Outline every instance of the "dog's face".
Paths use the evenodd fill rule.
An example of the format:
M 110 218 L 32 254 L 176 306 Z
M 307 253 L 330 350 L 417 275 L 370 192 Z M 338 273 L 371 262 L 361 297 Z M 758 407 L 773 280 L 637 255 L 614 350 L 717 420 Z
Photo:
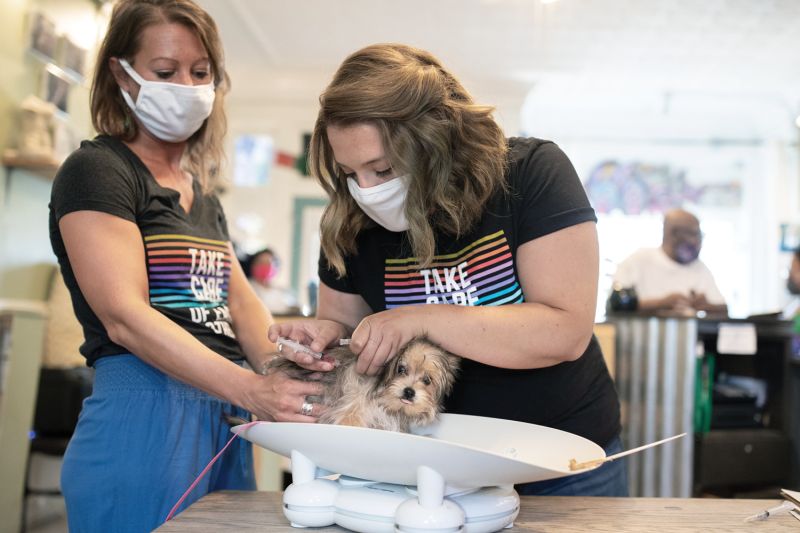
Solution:
M 383 388 L 379 396 L 379 400 L 387 411 L 400 413 L 413 420 L 415 425 L 424 425 L 433 422 L 440 408 L 441 401 L 452 388 L 457 362 L 456 358 L 426 341 L 416 340 L 409 343 L 387 367 L 381 377 Z

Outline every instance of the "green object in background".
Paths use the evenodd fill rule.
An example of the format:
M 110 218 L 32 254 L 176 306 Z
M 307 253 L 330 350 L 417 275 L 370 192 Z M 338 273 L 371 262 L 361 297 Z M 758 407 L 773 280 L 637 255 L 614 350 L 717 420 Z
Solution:
M 694 409 L 694 433 L 703 434 L 709 432 L 711 423 L 713 389 L 714 381 L 714 376 L 715 358 L 714 354 L 706 354 L 696 360 L 695 406 Z
M 791 337 L 791 341 L 790 350 L 791 358 L 796 361 L 800 361 L 800 313 L 796 313 L 794 317 L 793 322 L 793 332 Z
M 302 175 L 307 177 L 309 176 L 308 163 L 310 145 L 312 134 L 310 133 L 303 133 L 302 145 L 303 149 L 301 154 L 296 158 L 295 163 L 295 167 Z
M 307 154 L 303 153 L 295 159 L 294 168 L 304 176 L 309 176 Z

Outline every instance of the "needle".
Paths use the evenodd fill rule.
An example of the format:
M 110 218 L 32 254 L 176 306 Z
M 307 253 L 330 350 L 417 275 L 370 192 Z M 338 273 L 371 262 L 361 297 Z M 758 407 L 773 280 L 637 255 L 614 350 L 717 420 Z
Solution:
M 753 521 L 764 520 L 768 518 L 773 515 L 794 510 L 796 506 L 795 504 L 789 501 L 784 501 L 778 505 L 765 510 L 759 513 L 750 516 L 745 519 L 745 521 Z
M 284 345 L 290 348 L 296 352 L 300 352 L 308 354 L 317 359 L 321 359 L 323 355 L 322 353 L 312 351 L 311 349 L 304 345 L 290 339 L 282 337 L 278 337 L 278 351 L 282 350 L 281 349 L 281 345 Z

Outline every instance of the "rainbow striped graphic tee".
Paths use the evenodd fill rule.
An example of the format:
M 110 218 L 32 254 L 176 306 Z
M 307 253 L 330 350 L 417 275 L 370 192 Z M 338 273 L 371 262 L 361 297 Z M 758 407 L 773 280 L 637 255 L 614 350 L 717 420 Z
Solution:
M 198 180 L 192 180 L 193 200 L 188 212 L 180 205 L 181 195 L 177 190 L 161 186 L 143 162 L 118 138 L 102 135 L 85 142 L 62 165 L 53 183 L 49 222 L 51 242 L 72 298 L 76 316 L 84 329 L 85 341 L 80 349 L 90 366 L 101 357 L 129 353 L 129 349 L 112 341 L 105 327 L 86 300 L 77 283 L 59 228 L 59 220 L 68 213 L 85 210 L 106 213 L 135 224 L 139 230 L 144 248 L 150 305 L 213 351 L 231 360 L 241 360 L 244 355 L 235 337 L 228 304 L 231 261 L 237 261 L 231 252 L 226 217 L 217 195 L 204 192 Z
M 177 234 L 158 234 L 144 237 L 149 281 L 149 296 L 151 305 L 169 315 L 187 315 L 191 322 L 209 329 L 216 333 L 235 339 L 228 304 L 228 287 L 231 269 L 231 260 L 227 242 Z
M 482 305 L 502 305 L 524 302 L 523 294 L 515 273 L 511 250 L 504 231 L 500 230 L 476 240 L 453 253 L 435 256 L 432 264 L 424 269 L 420 267 L 418 258 L 385 259 L 384 296 L 387 309 L 405 305 L 438 303 L 473 306 Z

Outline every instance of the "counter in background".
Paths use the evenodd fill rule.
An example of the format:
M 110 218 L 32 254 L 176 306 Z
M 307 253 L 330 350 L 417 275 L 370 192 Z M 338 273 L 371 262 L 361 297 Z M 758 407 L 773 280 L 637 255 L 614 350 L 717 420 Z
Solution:
M 629 457 L 629 487 L 632 496 L 688 497 L 709 492 L 731 496 L 747 494 L 777 495 L 777 486 L 798 490 L 800 453 L 797 411 L 800 407 L 800 367 L 791 357 L 791 325 L 787 322 L 764 320 L 705 319 L 619 314 L 608 317 L 616 327 L 616 382 L 621 401 L 624 447 L 631 448 L 684 432 L 688 435 L 676 445 L 655 448 Z M 713 384 L 722 372 L 756 378 L 766 384 L 767 398 L 760 422 L 748 426 L 729 423 L 722 429 L 722 406 L 718 406 L 714 424 L 704 427 L 695 435 L 696 397 L 700 392 L 696 377 L 710 358 L 717 363 L 710 367 L 706 392 L 712 410 Z M 755 355 L 730 354 L 717 346 L 720 328 L 724 325 L 754 330 Z

